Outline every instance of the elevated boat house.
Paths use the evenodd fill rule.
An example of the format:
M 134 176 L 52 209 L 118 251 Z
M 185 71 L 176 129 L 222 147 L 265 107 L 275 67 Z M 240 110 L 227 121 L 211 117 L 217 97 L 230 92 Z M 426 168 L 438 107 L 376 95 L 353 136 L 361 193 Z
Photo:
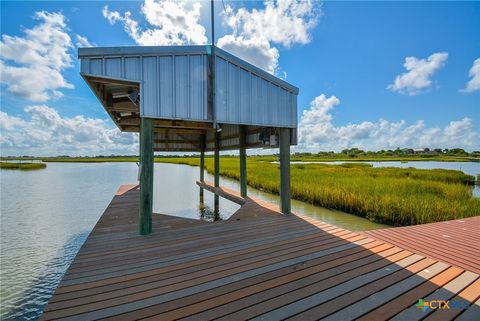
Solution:
M 81 75 L 88 84 L 116 125 L 123 132 L 138 132 L 140 141 L 140 208 L 139 233 L 150 234 L 152 227 L 153 174 L 154 152 L 170 151 L 175 152 L 199 152 L 201 156 L 200 183 L 204 181 L 204 152 L 214 151 L 214 185 L 219 188 L 219 151 L 239 149 L 241 196 L 247 196 L 246 148 L 280 148 L 280 178 L 281 212 L 290 215 L 290 146 L 297 144 L 297 102 L 298 88 L 260 69 L 217 47 L 207 46 L 176 46 L 80 48 Z

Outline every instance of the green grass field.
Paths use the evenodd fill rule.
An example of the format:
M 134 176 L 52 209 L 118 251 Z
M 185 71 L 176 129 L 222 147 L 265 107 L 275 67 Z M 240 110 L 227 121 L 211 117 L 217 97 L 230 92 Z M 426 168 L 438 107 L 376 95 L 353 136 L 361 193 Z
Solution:
M 29 170 L 35 170 L 42 169 L 46 168 L 47 165 L 43 163 L 22 163 L 14 162 L 16 163 L 10 162 L 0 162 L 0 168 L 3 169 L 10 169 Z
M 315 164 L 302 164 L 292 165 L 291 172 L 292 197 L 312 204 L 343 211 L 363 217 L 375 222 L 398 226 L 442 221 L 480 215 L 480 199 L 472 197 L 471 186 L 475 178 L 460 171 L 435 169 L 425 170 L 410 168 L 374 168 L 367 164 L 357 163 L 349 163 L 341 165 Z M 248 157 L 248 185 L 275 194 L 279 194 L 279 173 L 278 164 L 274 164 L 261 158 Z M 239 180 L 239 165 L 238 158 L 229 157 L 220 159 L 220 175 Z M 162 162 L 199 166 L 199 158 L 161 158 Z M 206 157 L 206 171 L 213 173 L 213 159 Z

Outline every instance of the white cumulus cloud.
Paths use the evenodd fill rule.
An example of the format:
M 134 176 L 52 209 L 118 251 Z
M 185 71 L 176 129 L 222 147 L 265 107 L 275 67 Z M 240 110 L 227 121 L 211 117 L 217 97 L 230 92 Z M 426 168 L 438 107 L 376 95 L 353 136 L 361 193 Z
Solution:
M 73 117 L 63 117 L 54 109 L 45 105 L 26 106 L 24 110 L 30 119 L 23 119 L 0 111 L 0 145 L 3 155 L 17 155 L 21 154 L 50 155 L 69 154 L 73 155 L 123 153 L 138 153 L 138 135 L 131 133 L 122 133 L 116 128 L 108 127 L 109 121 L 95 118 L 90 118 L 80 115 Z
M 96 44 L 89 41 L 87 37 L 76 34 L 75 36 L 76 42 L 76 46 L 82 48 L 87 47 L 91 47 L 96 46 Z
M 317 24 L 320 14 L 320 6 L 318 1 L 300 1 L 296 0 L 276 1 L 266 0 L 263 9 L 254 8 L 250 10 L 246 8 L 233 9 L 230 5 L 223 15 L 225 24 L 232 30 L 232 34 L 228 34 L 218 39 L 217 45 L 222 48 L 259 67 L 271 73 L 275 73 L 278 67 L 279 51 L 274 45 L 280 45 L 287 48 L 295 44 L 304 44 L 309 43 L 311 39 L 310 32 Z
M 294 44 L 305 44 L 311 41 L 310 31 L 316 26 L 320 13 L 320 2 L 311 0 L 304 1 L 298 0 L 274 1 L 266 0 L 262 9 L 233 8 L 230 4 L 226 6 L 226 11 L 222 13 L 223 22 L 230 31 L 218 39 L 217 45 L 237 56 L 273 74 L 278 71 L 279 51 L 277 45 L 288 48 Z M 108 6 L 104 7 L 102 13 L 111 25 L 118 22 L 123 24 L 124 29 L 135 42 L 140 45 L 171 45 L 198 44 L 202 45 L 207 43 L 206 30 L 200 23 L 200 15 L 201 3 L 195 2 L 164 0 L 166 1 L 145 0 L 141 7 L 141 12 L 147 22 L 147 26 L 143 27 L 134 19 L 129 11 L 122 13 L 110 10 Z
M 477 58 L 473 63 L 472 67 L 469 71 L 469 75 L 471 78 L 464 89 L 461 91 L 467 92 L 471 92 L 480 90 L 480 58 Z
M 0 43 L 0 67 L 1 83 L 6 85 L 8 91 L 20 97 L 37 102 L 42 102 L 62 96 L 61 88 L 73 89 L 73 86 L 61 75 L 64 69 L 72 66 L 72 58 L 69 51 L 73 46 L 71 38 L 68 34 L 64 16 L 60 13 L 41 12 L 35 12 L 34 19 L 41 21 L 34 28 L 24 30 L 25 37 L 13 36 L 3 34 Z
M 125 30 L 134 41 L 140 45 L 172 45 L 195 44 L 205 44 L 207 40 L 205 28 L 199 23 L 201 3 L 191 3 L 187 1 L 165 1 L 145 0 L 141 7 L 141 11 L 149 25 L 149 28 L 141 28 L 136 20 L 132 18 L 131 12 L 128 11 L 122 14 L 117 11 L 110 11 L 107 5 L 104 7 L 102 12 L 104 17 L 112 24 L 120 21 L 123 25 Z
M 406 57 L 405 60 L 404 66 L 407 72 L 397 76 L 392 84 L 387 87 L 387 89 L 411 96 L 420 94 L 423 91 L 431 87 L 432 83 L 431 79 L 435 72 L 442 68 L 445 64 L 448 58 L 448 53 L 442 52 L 440 53 L 435 53 L 431 55 L 426 59 L 419 59 L 415 57 Z
M 480 133 L 476 130 L 472 119 L 468 118 L 452 121 L 444 127 L 429 127 L 421 120 L 409 125 L 404 121 L 392 122 L 382 119 L 373 122 L 367 121 L 340 126 L 336 126 L 333 122 L 332 110 L 340 104 L 340 100 L 334 96 L 327 97 L 324 93 L 312 101 L 309 108 L 304 111 L 298 126 L 299 144 L 298 149 L 311 151 L 328 150 L 338 151 L 347 148 L 357 147 L 369 150 L 421 147 L 440 148 L 453 148 L 457 147 L 469 150 L 480 150 Z

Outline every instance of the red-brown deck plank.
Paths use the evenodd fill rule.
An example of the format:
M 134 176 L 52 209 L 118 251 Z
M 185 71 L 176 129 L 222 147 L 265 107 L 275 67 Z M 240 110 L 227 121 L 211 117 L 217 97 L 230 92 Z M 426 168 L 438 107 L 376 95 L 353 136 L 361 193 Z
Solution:
M 409 250 L 462 268 L 480 274 L 480 216 L 458 220 L 404 227 L 365 231 L 361 233 L 376 239 L 385 241 Z

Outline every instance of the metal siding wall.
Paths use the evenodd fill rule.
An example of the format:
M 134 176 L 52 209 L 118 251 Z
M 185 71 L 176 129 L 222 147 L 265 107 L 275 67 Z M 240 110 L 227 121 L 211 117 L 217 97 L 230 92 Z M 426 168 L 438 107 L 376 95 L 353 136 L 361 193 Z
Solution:
M 265 111 L 268 111 L 270 98 L 269 93 L 269 82 L 263 79 L 260 79 L 261 93 L 261 103 L 257 112 L 259 115 L 258 119 L 261 121 L 261 124 L 268 123 L 269 121 L 269 116 L 267 112 Z
M 80 69 L 82 73 L 90 74 L 90 59 L 81 59 L 81 67 Z
M 141 80 L 140 65 L 140 57 L 126 57 L 125 59 L 124 57 L 125 71 L 125 79 L 139 81 Z
M 115 78 L 121 78 L 122 76 L 122 71 L 121 58 L 106 58 L 105 61 L 105 70 L 106 76 L 112 77 Z
M 292 119 L 292 114 L 296 114 L 296 94 L 265 79 L 217 55 L 216 60 L 216 85 L 215 114 L 216 120 L 220 123 L 230 123 L 249 124 L 263 126 L 297 127 L 296 116 Z
M 252 116 L 249 111 L 250 107 L 251 86 L 250 73 L 244 69 L 240 69 L 240 80 L 241 80 L 239 93 L 240 97 L 239 96 L 240 102 L 240 123 L 251 123 L 252 119 Z
M 279 105 L 278 100 L 279 102 L 278 96 L 276 90 L 277 86 L 271 83 L 269 83 L 269 87 L 270 105 L 269 105 L 267 110 L 269 113 L 271 122 L 278 124 L 280 123 L 279 118 Z
M 229 63 L 228 66 L 228 102 L 226 110 L 225 118 L 221 119 L 217 119 L 217 121 L 235 122 L 237 119 L 237 123 L 240 119 L 240 105 L 238 97 L 239 83 L 239 78 L 238 76 L 239 72 L 239 68 L 234 65 Z
M 174 103 L 173 99 L 174 95 L 174 88 L 173 83 L 174 79 L 173 74 L 173 56 L 160 56 L 158 58 L 159 80 L 158 87 L 160 114 L 165 117 L 170 118 L 174 117 Z
M 250 93 L 251 91 L 250 100 L 250 112 L 249 110 L 250 115 L 258 114 L 259 118 L 264 115 L 261 115 L 263 114 L 257 112 L 259 109 L 259 103 L 260 95 L 259 97 L 260 90 L 259 81 L 260 81 L 259 77 L 255 76 L 256 75 L 251 74 L 251 86 Z M 258 119 L 259 122 L 263 122 L 263 119 Z
M 215 83 L 216 93 L 215 97 L 216 117 L 219 119 L 223 119 L 227 116 L 228 96 L 228 63 L 223 59 L 219 57 L 216 57 L 215 62 L 216 67 L 215 72 L 216 72 L 215 77 Z
M 103 63 L 102 59 L 99 59 L 95 58 L 90 60 L 90 73 L 96 75 L 103 75 Z
M 298 117 L 297 110 L 297 97 L 295 94 L 291 93 L 290 94 L 290 99 L 292 108 L 291 109 L 291 115 L 290 117 L 291 125 L 297 126 Z
M 149 116 L 155 116 L 159 114 L 159 110 L 157 108 L 158 104 L 157 103 L 157 76 L 156 57 L 143 57 L 143 84 L 142 82 L 143 90 L 143 95 L 141 98 L 141 103 L 143 110 L 143 114 Z
M 206 109 L 204 103 L 204 96 L 206 96 L 206 86 L 204 89 L 205 71 L 206 66 L 203 65 L 203 57 L 199 55 L 194 55 L 189 57 L 189 70 L 190 106 L 190 118 L 195 119 L 206 120 L 206 114 L 205 116 Z
M 175 81 L 174 89 L 175 91 L 175 101 L 174 114 L 175 118 L 185 119 L 189 119 L 189 86 L 188 82 L 189 78 L 189 61 L 188 56 L 175 56 L 174 59 Z

